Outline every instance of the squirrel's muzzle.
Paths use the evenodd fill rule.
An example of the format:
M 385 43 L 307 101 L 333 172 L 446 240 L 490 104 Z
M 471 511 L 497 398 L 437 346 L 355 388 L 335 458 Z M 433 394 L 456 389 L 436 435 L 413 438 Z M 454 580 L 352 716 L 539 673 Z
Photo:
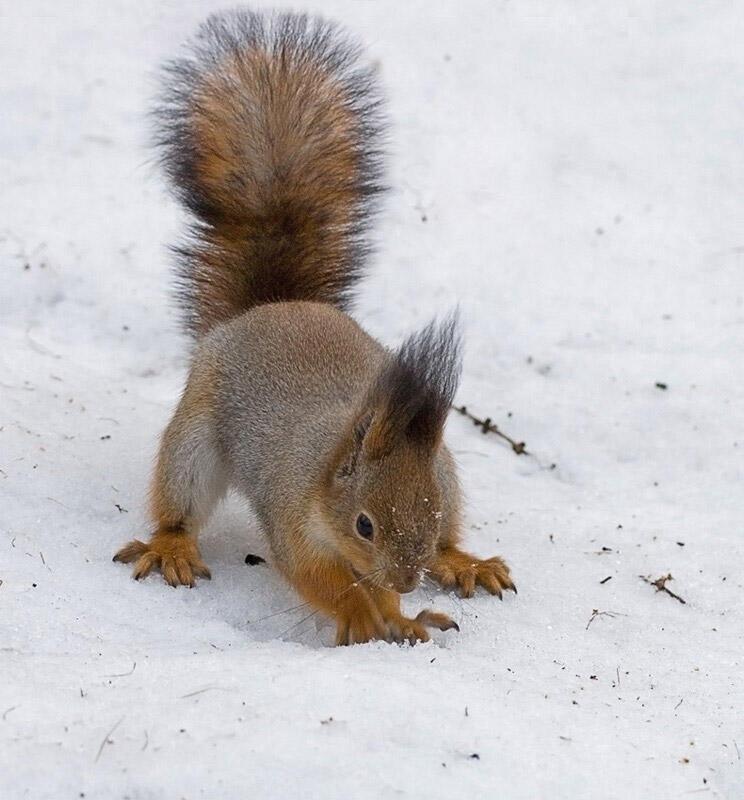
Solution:
M 390 577 L 390 581 L 393 589 L 399 593 L 404 594 L 412 591 L 420 584 L 422 571 L 420 567 L 409 567 L 397 569 Z

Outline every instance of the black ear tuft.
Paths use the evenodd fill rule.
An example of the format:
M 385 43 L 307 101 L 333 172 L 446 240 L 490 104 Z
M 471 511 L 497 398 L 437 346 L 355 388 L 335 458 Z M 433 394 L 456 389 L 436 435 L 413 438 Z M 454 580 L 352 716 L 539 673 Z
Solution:
M 395 440 L 402 434 L 423 445 L 434 446 L 438 443 L 459 382 L 461 367 L 461 339 L 458 313 L 454 312 L 441 322 L 433 321 L 420 331 L 410 336 L 392 356 L 380 375 L 373 393 L 374 421 L 370 433 L 378 450 L 383 451 L 394 445 Z

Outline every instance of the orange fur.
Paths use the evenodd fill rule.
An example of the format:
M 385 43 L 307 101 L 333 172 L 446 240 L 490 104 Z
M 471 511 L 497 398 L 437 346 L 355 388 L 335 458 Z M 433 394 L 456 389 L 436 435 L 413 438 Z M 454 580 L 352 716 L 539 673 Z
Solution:
M 438 552 L 429 568 L 431 577 L 446 589 L 457 589 L 463 597 L 471 597 L 474 593 L 476 586 L 481 586 L 490 593 L 501 597 L 504 590 L 510 590 L 516 592 L 516 588 L 510 576 L 510 570 L 503 560 L 498 557 L 481 560 L 455 547 L 446 547 Z
M 135 539 L 120 550 L 114 560 L 133 564 L 136 579 L 158 568 L 169 585 L 194 586 L 196 577 L 211 577 L 197 546 L 198 532 L 230 485 L 250 500 L 269 541 L 278 567 L 313 608 L 336 619 L 338 644 L 383 640 L 412 643 L 429 638 L 428 628 L 457 628 L 449 616 L 426 609 L 410 619 L 401 612 L 399 592 L 413 591 L 426 570 L 444 586 L 470 596 L 479 585 L 496 595 L 515 587 L 501 559 L 478 560 L 458 548 L 461 500 L 455 462 L 443 442 L 443 430 L 460 375 L 461 351 L 457 315 L 429 324 L 391 352 L 368 335 L 344 312 L 365 269 L 370 242 L 366 234 L 380 194 L 382 127 L 374 70 L 360 62 L 358 49 L 330 22 L 295 14 L 262 15 L 240 10 L 210 17 L 181 57 L 169 65 L 156 115 L 163 166 L 177 196 L 191 215 L 190 234 L 178 249 L 181 300 L 189 327 L 198 339 L 185 392 L 161 442 L 150 495 L 154 532 L 148 544 Z
M 183 438 L 188 437 L 193 426 L 212 412 L 214 403 L 214 365 L 209 363 L 194 369 L 175 416 L 163 435 L 149 492 L 150 514 L 154 524 L 154 531 L 149 542 L 145 543 L 135 539 L 119 550 L 113 560 L 125 563 L 135 562 L 132 576 L 138 580 L 145 577 L 154 569 L 158 569 L 171 586 L 185 585 L 193 588 L 196 577 L 211 578 L 210 571 L 202 559 L 197 542 L 200 527 L 211 509 L 208 505 L 198 516 L 191 497 L 184 496 L 180 481 L 186 468 L 181 464 L 174 464 L 174 452 Z M 211 501 L 213 506 L 216 496 Z
M 182 59 L 171 62 L 156 114 L 163 162 L 177 194 L 198 220 L 191 240 L 181 248 L 181 283 L 189 327 L 198 336 L 258 304 L 280 300 L 312 300 L 347 305 L 354 282 L 362 273 L 369 242 L 364 234 L 380 191 L 380 111 L 373 71 L 359 64 L 357 49 L 331 24 L 297 15 L 283 14 L 266 17 L 241 11 L 210 17 Z
M 447 615 L 430 611 L 421 611 L 415 619 L 405 617 L 400 611 L 400 596 L 397 592 L 372 583 L 365 583 L 364 577 L 358 579 L 347 564 L 331 556 L 325 556 L 317 552 L 313 558 L 307 559 L 304 553 L 298 553 L 298 565 L 289 576 L 294 587 L 316 610 L 322 611 L 335 619 L 337 624 L 336 645 L 345 645 L 378 640 L 413 643 L 430 639 L 426 627 L 435 627 L 441 630 L 459 627 Z
M 209 569 L 203 561 L 195 538 L 180 530 L 158 530 L 147 544 L 137 540 L 133 540 L 119 550 L 113 560 L 125 563 L 135 562 L 133 576 L 137 581 L 147 576 L 153 568 L 158 568 L 166 582 L 175 587 L 179 585 L 194 586 L 196 576 L 209 579 L 211 575 Z

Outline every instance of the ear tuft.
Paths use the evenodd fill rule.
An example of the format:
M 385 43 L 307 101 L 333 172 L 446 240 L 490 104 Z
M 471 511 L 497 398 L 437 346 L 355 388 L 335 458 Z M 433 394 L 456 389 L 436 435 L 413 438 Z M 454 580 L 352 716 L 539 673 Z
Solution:
M 350 445 L 345 458 L 340 465 L 338 472 L 338 477 L 348 477 L 354 474 L 356 470 L 358 459 L 372 422 L 372 413 L 366 410 L 355 422 L 351 430 Z
M 370 404 L 374 411 L 372 426 L 366 438 L 374 444 L 375 451 L 382 453 L 392 448 L 402 434 L 415 443 L 434 448 L 440 441 L 445 421 L 458 386 L 461 370 L 461 339 L 458 313 L 454 312 L 441 322 L 433 321 L 420 331 L 410 336 L 392 356 L 383 369 L 374 387 Z

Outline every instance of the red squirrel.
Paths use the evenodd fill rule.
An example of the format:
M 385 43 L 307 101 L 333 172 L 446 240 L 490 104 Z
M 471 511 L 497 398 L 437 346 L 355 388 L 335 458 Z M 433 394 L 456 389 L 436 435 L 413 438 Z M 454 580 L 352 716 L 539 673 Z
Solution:
M 148 542 L 131 541 L 113 559 L 134 565 L 134 578 L 141 579 L 157 567 L 168 584 L 194 586 L 197 577 L 211 577 L 197 544 L 198 533 L 230 486 L 248 498 L 269 541 L 275 563 L 292 586 L 314 608 L 335 618 L 338 645 L 380 640 L 412 643 L 429 639 L 427 628 L 458 629 L 448 615 L 425 609 L 412 619 L 402 614 L 399 595 L 417 588 L 423 575 L 468 597 L 479 585 L 495 596 L 516 588 L 501 558 L 481 560 L 461 550 L 461 493 L 454 459 L 443 441 L 443 429 L 460 376 L 461 348 L 456 317 L 430 324 L 392 351 L 373 339 L 346 313 L 354 289 L 364 272 L 368 243 L 366 234 L 381 192 L 383 118 L 375 72 L 361 61 L 360 50 L 332 23 L 296 14 L 263 15 L 240 11 L 210 16 L 180 58 L 167 65 L 155 117 L 162 164 L 174 192 L 191 216 L 190 233 L 178 249 L 179 293 L 187 323 L 196 340 L 186 388 L 162 439 L 150 494 L 154 531 Z

